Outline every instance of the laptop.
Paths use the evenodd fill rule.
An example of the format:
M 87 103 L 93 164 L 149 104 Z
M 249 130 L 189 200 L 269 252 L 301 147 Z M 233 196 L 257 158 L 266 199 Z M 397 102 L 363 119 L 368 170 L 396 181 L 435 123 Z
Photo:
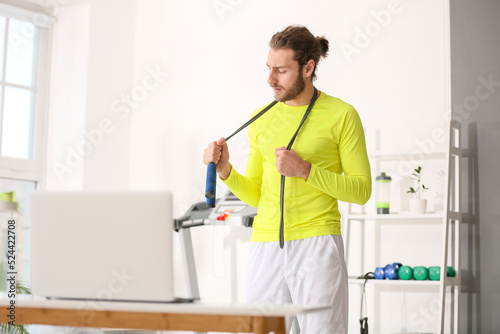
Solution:
M 117 301 L 174 302 L 173 289 L 172 232 L 173 228 L 172 209 L 172 197 L 170 192 L 58 192 L 37 191 L 32 194 L 32 291 L 34 295 L 54 298 Z

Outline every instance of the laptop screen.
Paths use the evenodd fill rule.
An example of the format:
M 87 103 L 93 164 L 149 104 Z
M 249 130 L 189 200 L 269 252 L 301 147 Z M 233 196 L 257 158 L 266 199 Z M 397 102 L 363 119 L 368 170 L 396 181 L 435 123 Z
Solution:
M 32 290 L 35 295 L 58 298 L 101 300 L 136 301 L 173 301 L 172 248 L 172 195 L 168 192 L 57 192 L 37 191 L 32 196 Z

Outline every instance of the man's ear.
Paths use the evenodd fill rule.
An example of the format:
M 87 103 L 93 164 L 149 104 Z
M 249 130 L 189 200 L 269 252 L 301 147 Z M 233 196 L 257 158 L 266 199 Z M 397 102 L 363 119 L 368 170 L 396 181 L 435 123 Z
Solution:
M 313 59 L 310 59 L 303 67 L 303 75 L 306 77 L 311 77 L 315 67 L 315 63 Z

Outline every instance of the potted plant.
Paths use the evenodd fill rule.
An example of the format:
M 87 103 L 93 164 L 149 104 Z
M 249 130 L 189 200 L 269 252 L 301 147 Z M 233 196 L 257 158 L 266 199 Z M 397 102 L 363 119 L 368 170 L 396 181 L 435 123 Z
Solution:
M 424 194 L 422 193 L 430 189 L 421 184 L 421 175 L 422 167 L 418 166 L 414 171 L 412 175 L 417 183 L 415 188 L 411 186 L 407 192 L 407 193 L 414 194 L 414 198 L 411 198 L 409 202 L 410 208 L 410 212 L 417 214 L 422 214 L 426 212 L 427 200 L 420 197 Z

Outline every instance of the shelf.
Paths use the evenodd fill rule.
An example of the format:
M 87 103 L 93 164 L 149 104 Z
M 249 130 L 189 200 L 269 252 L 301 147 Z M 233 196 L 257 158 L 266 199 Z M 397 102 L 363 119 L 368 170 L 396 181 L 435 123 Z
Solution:
M 356 213 L 346 214 L 346 218 L 349 220 L 387 220 L 391 221 L 406 220 L 412 220 L 410 219 L 418 220 L 422 220 L 443 219 L 445 212 L 434 213 L 418 214 L 414 214 L 407 212 L 403 213 L 383 214 L 369 213 L 371 214 L 360 214 Z
M 435 281 L 427 279 L 428 280 L 399 280 L 401 279 L 395 280 L 391 280 L 385 279 L 381 280 L 375 279 L 369 279 L 367 283 L 370 284 L 393 285 L 416 285 L 439 286 L 440 281 Z M 365 279 L 360 279 L 355 276 L 349 276 L 348 282 L 351 284 L 364 284 Z M 457 285 L 457 281 L 456 277 L 449 277 L 445 279 L 445 286 L 453 286 Z
M 367 153 L 370 159 L 376 159 L 380 161 L 403 160 L 412 160 L 416 158 L 414 157 L 418 157 L 424 153 L 420 152 L 411 153 L 405 152 L 387 152 L 376 151 Z M 438 151 L 434 152 L 425 152 L 425 159 L 446 159 L 447 155 L 447 151 Z
M 392 287 L 398 291 L 425 289 L 432 290 L 439 290 L 439 322 L 437 332 L 441 334 L 445 333 L 445 325 L 449 323 L 453 333 L 457 334 L 460 323 L 460 294 L 461 290 L 460 245 L 461 227 L 463 219 L 469 219 L 461 214 L 460 206 L 461 180 L 460 176 L 462 171 L 461 159 L 464 155 L 462 148 L 458 146 L 461 142 L 461 123 L 452 120 L 450 123 L 448 145 L 448 149 L 429 152 L 415 150 L 408 152 L 388 151 L 380 150 L 378 136 L 375 141 L 376 150 L 367 152 L 371 164 L 374 168 L 374 175 L 379 175 L 385 168 L 385 164 L 397 164 L 425 160 L 433 160 L 447 165 L 443 178 L 446 182 L 442 199 L 443 203 L 446 207 L 442 211 L 422 214 L 414 214 L 407 212 L 392 213 L 387 215 L 377 214 L 373 207 L 364 206 L 362 210 L 370 213 L 355 213 L 356 209 L 350 204 L 342 218 L 346 223 L 345 240 L 346 263 L 349 268 L 350 250 L 350 239 L 355 238 L 360 241 L 355 256 L 359 258 L 359 268 L 366 268 L 365 260 L 370 251 L 375 251 L 373 262 L 380 262 L 381 254 L 380 248 L 387 245 L 380 243 L 380 235 L 373 235 L 373 242 L 366 243 L 364 239 L 367 231 L 371 232 L 372 228 L 378 229 L 375 234 L 382 233 L 383 224 L 391 225 L 390 231 L 393 226 L 413 228 L 438 223 L 442 226 L 441 254 L 439 264 L 442 269 L 452 265 L 456 272 L 457 277 L 445 277 L 441 280 L 381 280 L 357 278 L 359 276 L 349 276 L 348 283 L 362 287 L 366 281 L 376 293 L 382 288 Z M 355 234 L 350 231 L 350 226 L 354 221 L 356 226 Z M 453 322 L 446 320 L 447 308 Z M 370 249 L 366 252 L 365 244 L 369 245 Z M 454 303 L 449 304 L 448 299 Z M 448 310 L 447 304 L 451 306 Z
M 375 279 L 369 279 L 367 283 L 370 284 L 393 285 L 420 285 L 435 286 L 439 286 L 440 281 L 426 280 L 391 280 L 385 279 L 381 280 Z M 359 279 L 355 276 L 351 277 L 350 275 L 349 280 L 348 280 L 350 284 L 363 284 L 365 280 L 363 279 Z

